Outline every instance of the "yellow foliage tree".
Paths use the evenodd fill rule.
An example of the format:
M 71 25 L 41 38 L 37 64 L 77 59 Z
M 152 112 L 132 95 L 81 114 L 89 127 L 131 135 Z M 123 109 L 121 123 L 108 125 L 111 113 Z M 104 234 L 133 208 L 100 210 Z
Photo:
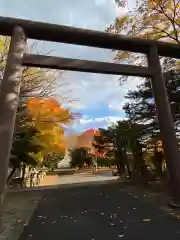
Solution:
M 137 5 L 136 9 L 132 11 L 132 10 L 128 12 L 117 17 L 113 24 L 108 27 L 107 31 L 119 34 L 121 34 L 148 39 L 155 40 L 159 40 L 173 43 L 180 44 L 180 0 L 149 0 L 147 1 L 137 1 L 136 4 Z M 116 56 L 116 61 L 126 61 L 131 63 L 142 64 L 143 59 L 142 55 L 138 54 L 126 53 L 122 51 L 119 51 Z M 128 0 L 114 0 L 120 8 L 127 7 Z M 175 66 L 179 66 L 179 62 L 172 62 L 178 64 Z
M 27 101 L 27 107 L 28 115 L 30 116 L 30 120 L 29 124 L 31 124 L 40 132 L 37 135 L 36 141 L 42 146 L 44 150 L 43 151 L 44 155 L 48 155 L 47 154 L 52 152 L 56 153 L 60 152 L 64 152 L 66 147 L 66 142 L 64 136 L 64 125 L 66 124 L 70 124 L 70 123 L 74 118 L 73 114 L 67 109 L 61 107 L 59 103 L 54 99 L 34 98 L 32 98 Z

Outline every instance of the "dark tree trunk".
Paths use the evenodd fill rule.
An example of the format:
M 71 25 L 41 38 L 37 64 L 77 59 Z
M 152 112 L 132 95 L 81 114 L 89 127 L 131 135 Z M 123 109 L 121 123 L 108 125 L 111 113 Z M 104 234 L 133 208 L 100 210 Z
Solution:
M 125 147 L 124 149 L 124 161 L 127 168 L 127 171 L 129 178 L 132 178 L 131 172 L 128 161 Z
M 156 171 L 158 175 L 158 176 L 162 178 L 163 177 L 163 173 L 162 166 L 164 155 L 162 151 L 158 151 L 158 148 L 155 144 L 154 151 L 154 155 L 152 159 L 153 161 L 154 166 L 156 167 Z
M 22 172 L 22 179 L 24 180 L 25 179 L 26 165 L 27 164 L 23 163 Z
M 115 156 L 117 166 L 119 175 L 121 176 L 124 172 L 125 174 L 125 165 L 124 161 L 123 152 L 121 151 L 116 151 Z
M 8 177 L 7 176 L 6 184 L 9 184 L 11 181 L 17 169 L 17 166 L 14 166 Z
M 137 139 L 136 142 L 135 140 L 131 146 L 132 146 L 132 152 L 134 160 L 134 176 L 135 180 L 139 181 L 143 180 L 143 182 L 148 172 L 147 167 L 145 164 L 145 162 L 142 155 L 142 149 L 141 145 Z

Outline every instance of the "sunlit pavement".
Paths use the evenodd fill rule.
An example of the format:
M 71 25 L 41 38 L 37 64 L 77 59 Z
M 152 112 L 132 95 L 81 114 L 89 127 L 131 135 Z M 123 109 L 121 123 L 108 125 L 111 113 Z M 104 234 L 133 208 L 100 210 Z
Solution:
M 20 240 L 27 240 L 31 239 L 36 240 L 53 240 L 57 239 L 66 240 L 112 240 L 116 239 L 139 240 L 161 240 L 180 240 L 180 221 L 169 216 L 147 203 L 143 202 L 143 198 L 138 198 L 127 193 L 123 190 L 120 183 L 114 183 L 110 184 L 100 184 L 81 187 L 69 188 L 64 188 L 46 191 L 44 197 L 40 203 L 31 220 L 29 226 L 26 226 Z
M 86 182 L 100 181 L 111 180 L 117 179 L 117 177 L 112 176 L 112 175 L 111 171 L 103 171 L 92 174 L 92 172 L 90 171 L 86 172 L 78 173 L 77 174 L 66 176 L 62 176 L 57 178 L 57 184 L 67 184 L 71 183 Z
M 77 183 L 94 182 L 99 181 L 114 180 L 118 178 L 114 176 L 112 176 L 112 172 L 108 170 L 99 171 L 96 173 L 92 174 L 92 173 L 91 169 L 90 171 L 79 172 L 76 174 L 61 176 L 46 176 L 44 180 L 41 182 L 40 186 L 43 186 L 65 184 Z

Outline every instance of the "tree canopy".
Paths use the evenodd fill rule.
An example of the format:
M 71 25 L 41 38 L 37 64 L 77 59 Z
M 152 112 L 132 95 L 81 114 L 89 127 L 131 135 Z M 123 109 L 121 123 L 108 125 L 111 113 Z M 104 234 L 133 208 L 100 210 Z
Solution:
M 144 1 L 136 0 L 136 7 L 132 9 L 131 8 L 118 16 L 115 20 L 107 29 L 108 32 L 112 32 L 118 34 L 122 34 L 146 39 L 159 40 L 173 43 L 180 44 L 180 4 L 179 0 L 152 0 Z M 124 61 L 135 64 L 140 65 L 147 65 L 147 61 L 145 57 L 141 54 L 136 54 L 128 52 L 121 51 L 117 51 L 115 59 L 118 62 Z M 128 0 L 115 0 L 119 8 L 124 8 L 128 9 Z M 180 62 L 171 59 L 169 65 L 174 69 L 179 69 Z M 166 67 L 167 63 L 167 59 L 162 58 L 163 67 Z

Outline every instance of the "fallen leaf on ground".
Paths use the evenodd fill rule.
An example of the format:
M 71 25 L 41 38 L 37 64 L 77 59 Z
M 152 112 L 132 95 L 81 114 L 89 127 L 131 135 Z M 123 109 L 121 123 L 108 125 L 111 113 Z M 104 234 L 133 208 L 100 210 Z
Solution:
M 110 223 L 111 227 L 112 226 L 116 225 L 114 223 Z
M 143 222 L 148 222 L 152 221 L 152 219 L 143 219 Z
M 117 236 L 120 237 L 120 238 L 125 236 L 122 234 Z
M 24 221 L 22 220 L 17 220 L 17 223 L 22 223 Z
M 175 213 L 168 213 L 171 215 L 175 215 Z

